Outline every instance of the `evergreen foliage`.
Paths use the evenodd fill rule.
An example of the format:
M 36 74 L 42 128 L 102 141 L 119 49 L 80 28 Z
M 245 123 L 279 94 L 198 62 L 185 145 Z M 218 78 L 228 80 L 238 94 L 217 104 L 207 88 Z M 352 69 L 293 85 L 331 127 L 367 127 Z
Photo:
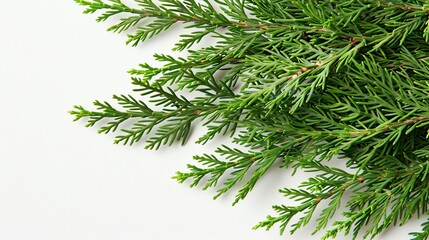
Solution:
M 425 216 L 420 233 L 410 233 L 410 239 L 423 240 L 429 237 L 429 222 L 427 218 L 429 193 L 429 2 L 416 0 L 371 1 L 367 0 L 200 0 L 134 0 L 136 8 L 117 0 L 74 0 L 85 7 L 85 13 L 99 13 L 98 22 L 120 14 L 120 21 L 108 30 L 119 33 L 126 31 L 129 35 L 127 43 L 135 46 L 177 24 L 193 32 L 182 35 L 173 50 L 188 52 L 187 58 L 177 58 L 167 55 L 154 55 L 163 67 L 153 67 L 145 63 L 130 71 L 136 95 L 114 95 L 118 108 L 106 102 L 94 101 L 94 111 L 77 105 L 71 112 L 77 120 L 86 118 L 89 127 L 103 120 L 99 133 L 119 132 L 114 143 L 132 144 L 144 140 L 148 149 L 155 149 L 178 141 L 185 144 L 193 124 L 202 124 L 208 128 L 196 143 L 205 144 L 217 135 L 229 135 L 235 144 L 243 145 L 247 151 L 224 145 L 219 147 L 214 154 L 195 156 L 195 163 L 188 165 L 188 172 L 179 172 L 173 177 L 182 183 L 186 182 L 204 189 L 218 187 L 217 198 L 239 183 L 243 185 L 237 193 L 235 203 L 245 198 L 264 174 L 279 162 L 283 168 L 301 169 L 317 174 L 294 189 L 280 189 L 281 193 L 297 202 L 296 206 L 274 205 L 276 214 L 257 224 L 255 228 L 280 227 L 280 232 L 295 231 L 311 221 L 318 221 L 314 231 L 326 231 L 325 239 L 336 237 L 341 231 L 355 238 L 372 238 L 392 225 L 401 225 L 414 216 Z M 194 47 L 202 38 L 212 38 L 217 41 L 210 46 Z M 346 161 L 347 169 L 338 169 L 326 163 L 331 161 Z M 341 205 L 345 207 L 342 219 L 332 219 Z M 151 104 L 138 99 L 138 95 L 149 97 Z M 316 210 L 322 200 L 328 203 L 324 209 Z M 196 97 L 188 97 L 186 92 L 198 93 Z

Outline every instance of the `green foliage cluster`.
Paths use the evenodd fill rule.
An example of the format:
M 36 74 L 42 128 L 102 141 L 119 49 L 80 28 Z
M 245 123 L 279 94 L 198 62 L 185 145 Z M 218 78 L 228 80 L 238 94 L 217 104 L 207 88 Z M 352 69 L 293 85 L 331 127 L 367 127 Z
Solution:
M 335 238 L 341 231 L 355 238 L 372 238 L 390 226 L 404 223 L 414 216 L 426 216 L 428 212 L 429 188 L 429 2 L 417 0 L 213 0 L 158 0 L 134 0 L 134 7 L 119 0 L 75 0 L 86 8 L 85 13 L 99 13 L 98 22 L 116 15 L 120 16 L 119 22 L 109 28 L 110 32 L 128 32 L 128 43 L 134 46 L 176 25 L 189 29 L 191 33 L 181 35 L 173 50 L 187 52 L 187 58 L 177 58 L 167 55 L 154 55 L 163 67 L 154 67 L 144 63 L 130 72 L 136 95 L 114 95 L 118 108 L 106 102 L 94 101 L 94 111 L 77 105 L 71 112 L 77 119 L 86 119 L 89 127 L 101 121 L 100 133 L 119 132 L 114 143 L 132 144 L 144 140 L 148 149 L 157 149 L 162 145 L 177 142 L 185 143 L 193 124 L 202 124 L 207 130 L 196 143 L 205 144 L 217 135 L 229 135 L 235 144 L 243 145 L 247 151 L 224 145 L 219 147 L 214 154 L 195 156 L 195 163 L 188 166 L 188 172 L 178 172 L 173 178 L 205 189 L 217 187 L 217 198 L 239 183 L 243 185 L 237 193 L 235 203 L 246 197 L 261 177 L 272 167 L 280 163 L 283 168 L 302 169 L 316 174 L 295 189 L 280 189 L 282 194 L 297 201 L 295 206 L 274 206 L 276 214 L 257 224 L 255 228 L 279 227 L 282 234 L 286 230 L 293 232 L 309 223 L 312 218 L 317 224 L 314 231 L 326 231 L 325 238 Z M 422 224 L 422 232 L 410 233 L 410 238 L 423 240 L 429 237 L 429 219 Z M 329 160 L 346 162 L 346 169 L 335 168 L 327 164 Z M 209 46 L 194 46 L 205 37 L 216 41 Z M 332 219 L 341 205 L 343 218 Z M 148 96 L 149 102 L 140 101 L 137 96 Z M 327 203 L 323 209 L 317 209 L 321 202 Z

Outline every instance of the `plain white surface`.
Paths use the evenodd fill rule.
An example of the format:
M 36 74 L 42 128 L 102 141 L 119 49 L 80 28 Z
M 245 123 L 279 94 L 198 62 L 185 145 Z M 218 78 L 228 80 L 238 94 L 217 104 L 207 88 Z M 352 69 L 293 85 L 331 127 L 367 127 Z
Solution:
M 280 237 L 275 226 L 271 231 L 251 230 L 252 226 L 272 212 L 271 205 L 288 202 L 276 190 L 283 187 L 295 185 L 303 180 L 304 174 L 289 178 L 289 173 L 282 169 L 274 169 L 261 180 L 249 197 L 232 208 L 232 193 L 215 201 L 211 200 L 215 190 L 202 191 L 178 184 L 170 178 L 178 170 L 183 170 L 193 154 L 212 151 L 217 144 L 213 142 L 206 147 L 191 144 L 203 128 L 197 128 L 187 147 L 162 148 L 159 152 L 144 151 L 141 144 L 132 147 L 112 144 L 113 135 L 96 135 L 96 129 L 86 129 L 83 122 L 73 123 L 72 118 L 67 112 L 75 104 L 90 106 L 94 99 L 109 100 L 113 93 L 130 93 L 129 75 L 125 72 L 143 62 L 150 62 L 154 52 L 169 52 L 178 34 L 164 35 L 137 48 L 125 46 L 125 36 L 106 32 L 107 23 L 98 24 L 94 21 L 95 17 L 81 14 L 83 9 L 71 0 L 47 0 L 43 1 L 22 0 L 2 2 L 0 38 L 0 195 L 0 240 L 71 239 L 185 239 L 189 240 L 242 239 L 320 239 L 322 233 L 315 236 L 310 235 L 312 224 L 294 235 Z M 377 239 L 408 239 L 407 232 L 419 230 L 419 221 L 415 220 L 402 227 L 396 227 L 382 235 Z

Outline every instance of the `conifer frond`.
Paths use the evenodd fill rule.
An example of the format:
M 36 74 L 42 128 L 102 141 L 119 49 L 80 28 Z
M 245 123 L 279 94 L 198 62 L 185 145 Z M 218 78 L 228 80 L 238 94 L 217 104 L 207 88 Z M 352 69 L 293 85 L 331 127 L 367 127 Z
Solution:
M 281 204 L 274 206 L 274 213 L 254 227 L 269 229 L 277 225 L 282 233 L 293 233 L 313 221 L 317 222 L 313 232 L 326 231 L 324 239 L 334 238 L 342 231 L 354 239 L 361 238 L 372 239 L 388 227 L 403 224 L 415 216 L 427 215 L 429 198 L 429 20 L 429 5 L 423 1 L 315 0 L 183 0 L 135 0 L 133 7 L 119 0 L 75 0 L 85 8 L 84 13 L 99 13 L 97 21 L 103 21 L 118 15 L 119 21 L 107 30 L 119 33 L 126 32 L 129 37 L 127 43 L 135 46 L 170 29 L 174 25 L 188 29 L 188 33 L 182 34 L 172 48 L 176 51 L 186 51 L 186 57 L 174 57 L 167 54 L 157 54 L 153 57 L 162 65 L 158 68 L 144 63 L 130 71 L 134 93 L 114 95 L 115 104 L 104 101 L 95 101 L 93 110 L 77 105 L 70 113 L 78 120 L 85 119 L 87 127 L 98 127 L 100 133 L 117 133 L 115 143 L 134 144 L 140 141 L 146 141 L 146 148 L 154 149 L 177 142 L 185 144 L 194 125 L 199 124 L 207 128 L 207 132 L 199 133 L 197 144 L 205 144 L 219 135 L 225 135 L 233 139 L 231 144 L 219 146 L 214 154 L 201 153 L 194 157 L 194 164 L 187 164 L 187 170 L 177 172 L 174 178 L 179 182 L 204 189 L 215 188 L 215 199 L 239 185 L 234 204 L 245 198 L 269 170 L 274 167 L 310 172 L 314 175 L 303 181 L 299 187 L 280 189 L 281 194 L 297 202 L 292 206 Z M 429 224 L 425 219 L 420 233 L 410 233 L 414 239 L 427 239 Z M 341 161 L 345 163 L 344 169 L 328 166 L 327 161 Z M 212 44 L 204 46 L 196 45 L 206 37 L 214 40 Z M 335 219 L 340 210 L 344 219 Z
M 425 221 L 422 225 L 422 231 L 420 232 L 413 232 L 409 234 L 413 236 L 414 237 L 410 240 L 424 240 L 429 238 L 429 221 Z

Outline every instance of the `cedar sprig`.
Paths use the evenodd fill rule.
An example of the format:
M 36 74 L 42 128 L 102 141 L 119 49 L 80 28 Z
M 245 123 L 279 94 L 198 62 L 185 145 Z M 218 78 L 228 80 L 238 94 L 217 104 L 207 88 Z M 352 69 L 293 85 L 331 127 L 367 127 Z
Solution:
M 166 54 L 157 54 L 153 57 L 162 64 L 159 68 L 144 63 L 130 72 L 135 94 L 114 95 L 115 104 L 104 101 L 94 101 L 95 111 L 78 105 L 70 112 L 76 120 L 86 119 L 88 127 L 98 126 L 100 133 L 118 132 L 114 143 L 131 144 L 145 140 L 147 149 L 155 149 L 177 142 L 186 143 L 193 125 L 202 124 L 208 131 L 200 134 L 197 143 L 204 144 L 220 135 L 228 135 L 233 143 L 219 146 L 215 153 L 196 155 L 193 164 L 188 164 L 186 171 L 179 172 L 173 177 L 181 183 L 190 183 L 190 187 L 217 188 L 215 199 L 239 185 L 234 204 L 245 198 L 263 176 L 274 166 L 297 171 L 306 171 L 315 174 L 298 187 L 281 189 L 281 194 L 297 202 L 295 206 L 282 204 L 274 206 L 275 212 L 254 227 L 269 229 L 278 225 L 281 235 L 287 231 L 292 233 L 313 221 L 317 223 L 313 233 L 325 231 L 324 239 L 335 238 L 341 231 L 353 238 L 373 238 L 392 225 L 402 225 L 414 216 L 425 216 L 421 232 L 412 232 L 410 238 L 423 240 L 429 236 L 428 206 L 429 196 L 429 108 L 429 4 L 423 1 L 399 0 L 391 1 L 269 0 L 182 0 L 134 0 L 133 7 L 118 0 L 75 0 L 85 8 L 85 13 L 98 13 L 98 22 L 118 15 L 121 19 L 107 30 L 128 33 L 127 43 L 136 46 L 176 25 L 188 29 L 190 33 L 182 34 L 172 50 L 186 52 L 186 57 L 177 58 Z M 215 42 L 208 46 L 196 45 L 204 38 L 212 38 Z M 330 166 L 329 161 L 346 162 L 343 169 Z M 344 218 L 336 219 L 339 210 Z M 321 202 L 327 202 L 322 210 Z

